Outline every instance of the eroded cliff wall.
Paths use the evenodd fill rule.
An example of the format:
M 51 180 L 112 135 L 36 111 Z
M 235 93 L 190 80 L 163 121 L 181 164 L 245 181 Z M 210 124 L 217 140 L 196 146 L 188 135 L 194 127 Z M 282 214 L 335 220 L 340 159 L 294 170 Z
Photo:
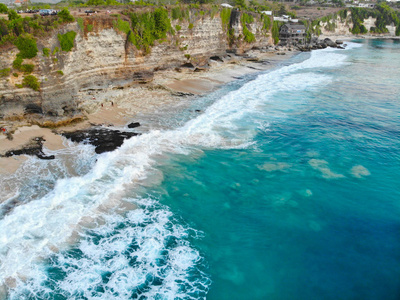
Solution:
M 321 35 L 326 36 L 349 36 L 353 37 L 354 35 L 351 31 L 354 25 L 352 19 L 350 11 L 345 19 L 338 16 L 328 21 L 323 22 L 322 20 L 319 25 Z M 362 35 L 381 36 L 390 36 L 395 37 L 396 26 L 393 24 L 384 26 L 387 28 L 388 32 L 379 34 L 370 32 L 371 27 L 376 27 L 376 21 L 377 19 L 370 16 L 366 19 L 364 19 L 361 23 L 366 29 L 368 32 Z
M 151 81 L 153 73 L 167 69 L 173 69 L 186 64 L 196 67 L 205 67 L 212 56 L 225 56 L 228 49 L 240 53 L 255 47 L 266 47 L 272 44 L 269 31 L 265 30 L 260 16 L 254 18 L 254 22 L 246 27 L 255 35 L 255 41 L 250 43 L 243 41 L 243 37 L 240 18 L 241 13 L 237 12 L 233 18 L 235 29 L 234 43 L 229 42 L 227 29 L 223 26 L 220 16 L 198 15 L 187 21 L 177 20 L 171 22 L 175 32 L 169 33 L 166 39 L 156 42 L 151 48 L 150 53 L 139 50 L 129 41 L 127 35 L 115 28 L 115 18 L 109 17 L 92 16 L 84 18 L 84 24 L 70 23 L 57 30 L 48 38 L 37 42 L 39 51 L 36 57 L 29 60 L 25 59 L 23 63 L 30 63 L 36 65 L 33 74 L 39 79 L 40 88 L 37 92 L 27 87 L 17 88 L 16 85 L 21 84 L 24 74 L 12 69 L 12 64 L 19 50 L 12 47 L 0 53 L 0 69 L 11 68 L 9 76 L 0 77 L 0 119 L 12 119 L 25 118 L 27 113 L 31 113 L 30 118 L 46 120 L 52 119 L 69 118 L 79 115 L 84 104 L 79 96 L 80 92 L 95 89 L 121 88 L 134 84 L 143 83 Z M 77 33 L 74 42 L 74 46 L 69 52 L 61 51 L 57 34 L 64 34 L 72 30 Z M 50 49 L 48 56 L 43 53 L 44 48 Z M 90 32 L 84 29 L 90 28 Z

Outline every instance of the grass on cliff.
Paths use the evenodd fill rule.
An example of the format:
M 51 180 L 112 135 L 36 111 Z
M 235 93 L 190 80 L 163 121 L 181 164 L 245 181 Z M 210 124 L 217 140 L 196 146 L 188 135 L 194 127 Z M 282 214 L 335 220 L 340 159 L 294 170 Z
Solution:
M 254 17 L 246 13 L 242 13 L 241 18 L 241 22 L 243 30 L 244 41 L 248 43 L 256 42 L 255 41 L 255 37 L 253 33 L 247 28 L 247 25 L 253 23 L 254 21 Z
M 58 39 L 60 42 L 60 44 L 62 51 L 68 52 L 72 49 L 74 45 L 74 41 L 77 34 L 75 31 L 70 31 L 64 34 L 59 34 L 57 35 Z
M 32 75 L 26 75 L 28 76 L 24 76 L 22 83 L 23 84 L 17 84 L 15 85 L 17 88 L 28 87 L 36 91 L 39 91 L 40 87 L 40 83 L 36 77 Z
M 9 76 L 10 72 L 11 74 L 11 70 L 10 68 L 6 68 L 4 69 L 0 69 L 0 77 L 5 77 Z

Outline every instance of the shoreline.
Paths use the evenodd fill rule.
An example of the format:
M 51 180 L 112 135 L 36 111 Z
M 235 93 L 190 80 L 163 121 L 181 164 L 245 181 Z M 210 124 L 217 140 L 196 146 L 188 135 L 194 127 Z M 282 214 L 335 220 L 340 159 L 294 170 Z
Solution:
M 321 41 L 322 40 L 326 38 L 330 38 L 332 40 L 341 40 L 348 41 L 360 39 L 374 39 L 393 40 L 400 40 L 400 36 L 392 36 L 384 35 L 380 36 L 374 35 L 335 35 L 336 34 L 328 35 L 323 35 L 323 34 L 318 37 Z
M 12 134 L 12 140 L 7 139 L 6 135 L 0 133 L 0 155 L 4 155 L 6 152 L 22 148 L 35 138 L 44 137 L 43 148 L 51 150 L 59 150 L 67 147 L 64 138 L 57 132 L 82 130 L 100 126 L 115 127 L 123 130 L 129 122 L 155 113 L 163 108 L 182 105 L 183 100 L 187 101 L 182 106 L 190 104 L 192 98 L 210 93 L 223 85 L 233 81 L 244 75 L 265 71 L 276 67 L 282 62 L 288 60 L 295 55 L 301 53 L 297 51 L 275 51 L 262 52 L 258 50 L 250 50 L 243 56 L 228 54 L 223 61 L 211 61 L 209 69 L 199 72 L 188 69 L 183 69 L 179 72 L 175 70 L 166 70 L 156 73 L 152 82 L 144 85 L 136 85 L 122 90 L 108 89 L 96 91 L 84 92 L 79 95 L 80 99 L 85 102 L 84 110 L 85 120 L 80 122 L 58 127 L 54 130 L 36 125 L 32 125 L 27 122 L 2 122 Z M 29 158 L 25 155 L 0 157 L 0 177 L 14 172 Z M 156 125 L 152 124 L 142 124 L 146 133 Z

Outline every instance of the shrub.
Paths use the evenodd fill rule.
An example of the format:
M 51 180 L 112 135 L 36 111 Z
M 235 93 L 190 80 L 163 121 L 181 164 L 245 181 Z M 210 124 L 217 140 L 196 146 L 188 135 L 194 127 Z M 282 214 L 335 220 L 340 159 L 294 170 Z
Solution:
M 60 19 L 61 22 L 65 23 L 69 23 L 74 21 L 74 17 L 72 16 L 67 8 L 64 8 L 57 14 Z
M 87 28 L 87 32 L 89 32 L 93 31 L 93 25 L 92 24 L 88 24 L 86 30 Z
M 23 60 L 23 59 L 18 53 L 16 57 L 16 58 L 13 62 L 13 64 L 12 62 L 13 68 L 14 68 L 19 70 L 21 67 Z
M 19 15 L 18 14 L 16 11 L 11 9 L 11 10 L 8 11 L 8 18 L 10 21 L 15 20 L 21 19 L 21 16 Z
M 27 74 L 32 73 L 34 69 L 34 65 L 32 64 L 22 64 L 19 70 Z
M 10 68 L 6 68 L 4 69 L 0 69 L 0 77 L 5 77 L 9 76 L 9 75 L 11 71 L 11 70 Z
M 38 51 L 38 50 L 35 38 L 34 38 L 28 34 L 24 34 L 24 35 L 19 36 L 14 43 L 20 51 L 19 55 L 24 59 L 25 58 L 32 58 L 36 56 Z
M 40 88 L 40 84 L 38 80 L 35 76 L 31 75 L 28 75 L 24 77 L 22 83 L 23 86 L 31 88 L 36 91 L 38 91 Z
M 47 57 L 49 57 L 50 51 L 50 49 L 48 48 L 43 48 L 42 51 L 43 51 L 43 55 Z
M 171 16 L 174 21 L 175 20 L 181 18 L 181 8 L 179 7 L 174 7 L 173 9 L 172 7 Z
M 194 26 L 193 23 L 190 23 L 188 27 L 189 30 L 192 30 Z
M 175 27 L 176 31 L 180 31 L 181 30 L 181 26 L 180 25 L 176 25 Z
M 18 77 L 19 76 L 18 73 L 13 73 L 13 74 L 14 77 Z
M 52 54 L 55 55 L 58 51 L 59 53 L 59 48 L 56 46 L 54 49 Z
M 80 29 L 83 30 L 84 28 L 84 23 L 83 18 L 77 18 L 76 20 Z
M 190 59 L 191 55 L 189 54 L 185 54 L 185 56 L 184 54 L 185 58 Z
M 60 75 L 64 75 L 63 71 L 61 70 L 57 70 L 57 73 Z
M 66 33 L 61 35 L 62 34 L 58 34 L 58 39 L 60 42 L 60 44 L 62 51 L 69 52 L 73 48 L 74 44 L 74 40 L 76 36 L 77 33 L 74 31 L 70 31 Z
M 129 22 L 122 20 L 118 15 L 118 19 L 115 21 L 114 22 L 114 27 L 115 27 L 120 31 L 125 33 L 128 34 L 131 30 Z

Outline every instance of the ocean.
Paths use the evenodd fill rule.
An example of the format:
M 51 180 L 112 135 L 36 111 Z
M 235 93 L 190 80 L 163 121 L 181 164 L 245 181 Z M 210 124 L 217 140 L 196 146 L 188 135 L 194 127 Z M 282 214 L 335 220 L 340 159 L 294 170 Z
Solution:
M 56 155 L 55 161 L 45 161 L 32 157 L 14 174 L 1 177 L 0 195 L 5 201 L 0 204 L 0 299 L 300 299 L 400 299 L 400 40 L 356 40 L 348 43 L 346 49 L 325 49 L 297 55 L 271 70 L 243 77 L 193 101 L 186 109 L 164 112 L 154 128 L 128 140 L 116 151 L 96 155 L 93 146 L 68 143 L 67 149 L 45 152 Z

